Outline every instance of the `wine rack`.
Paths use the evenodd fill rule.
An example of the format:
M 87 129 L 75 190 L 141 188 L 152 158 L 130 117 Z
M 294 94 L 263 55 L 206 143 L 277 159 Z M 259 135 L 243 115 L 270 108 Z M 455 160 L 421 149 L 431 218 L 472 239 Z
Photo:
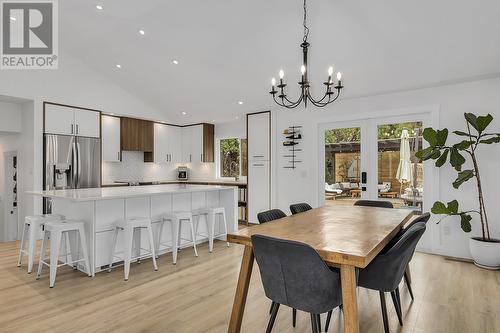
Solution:
M 302 152 L 301 148 L 297 147 L 302 139 L 302 134 L 301 132 L 302 126 L 290 126 L 283 131 L 283 135 L 285 136 L 285 140 L 283 141 L 283 145 L 286 149 L 286 153 L 283 157 L 288 159 L 288 165 L 285 165 L 284 168 L 289 169 L 295 169 L 297 163 L 303 162 L 298 158 L 298 153 Z

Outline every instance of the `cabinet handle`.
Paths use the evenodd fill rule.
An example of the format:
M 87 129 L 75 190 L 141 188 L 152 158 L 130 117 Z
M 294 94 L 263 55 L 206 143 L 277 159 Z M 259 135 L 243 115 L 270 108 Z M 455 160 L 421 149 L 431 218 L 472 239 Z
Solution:
M 192 154 L 190 154 L 190 162 L 192 162 Z
M 257 158 L 262 158 L 265 156 L 261 155 L 255 155 L 252 157 Z
M 203 154 L 200 154 L 200 161 L 203 162 Z
M 253 166 L 264 166 L 264 164 L 253 164 Z
M 79 126 L 80 125 L 76 124 L 76 134 L 79 134 Z
M 74 126 L 75 125 L 71 124 L 71 134 L 74 134 Z

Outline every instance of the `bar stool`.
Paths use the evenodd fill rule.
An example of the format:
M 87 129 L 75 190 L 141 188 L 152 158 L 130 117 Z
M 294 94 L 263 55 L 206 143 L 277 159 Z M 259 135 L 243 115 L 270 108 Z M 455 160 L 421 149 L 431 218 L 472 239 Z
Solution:
M 177 253 L 182 244 L 181 243 L 182 240 L 189 242 L 183 245 L 192 244 L 194 249 L 195 256 L 198 257 L 195 239 L 195 231 L 193 221 L 193 217 L 192 212 L 184 211 L 180 211 L 176 212 L 170 213 L 163 215 L 163 220 L 172 222 L 172 249 L 173 263 L 175 266 L 177 259 Z M 182 238 L 182 222 L 188 222 L 190 227 L 191 235 L 191 239 Z
M 108 272 L 111 272 L 114 257 L 120 258 L 114 255 L 119 231 L 124 231 L 124 247 L 123 256 L 124 264 L 124 280 L 127 281 L 129 277 L 130 267 L 130 263 L 133 259 L 139 261 L 146 256 L 151 255 L 153 263 L 154 269 L 156 272 L 158 268 L 156 260 L 155 247 L 152 230 L 151 221 L 149 218 L 129 218 L 125 219 L 122 219 L 116 222 L 113 237 L 109 260 Z M 138 237 L 140 243 L 141 237 L 141 229 L 147 229 L 150 248 L 148 249 L 141 248 L 139 243 L 138 253 L 138 256 L 132 258 L 133 243 L 133 239 L 135 231 L 138 231 Z M 147 252 L 141 255 L 141 250 L 145 251 Z
M 52 221 L 60 221 L 66 218 L 62 215 L 56 214 L 45 214 L 47 215 L 27 216 L 25 218 L 21 240 L 20 249 L 19 253 L 17 266 L 20 267 L 22 263 L 23 254 L 28 256 L 28 273 L 31 274 L 36 254 L 36 243 L 39 233 L 42 229 L 43 225 L 47 222 Z
M 44 228 L 44 236 L 42 241 L 40 257 L 36 279 L 39 280 L 42 270 L 44 264 L 50 267 L 49 284 L 50 288 L 54 287 L 58 267 L 67 265 L 75 269 L 78 262 L 84 262 L 87 273 L 89 277 L 92 276 L 90 268 L 85 231 L 84 223 L 79 221 L 67 220 L 60 221 L 50 221 L 45 223 Z M 76 244 L 76 248 L 70 241 L 70 252 L 71 260 L 68 261 L 68 245 L 66 242 L 66 255 L 66 262 L 58 265 L 60 256 L 59 253 L 63 235 L 73 235 L 78 243 L 77 232 L 79 236 L 79 243 L 81 244 Z M 47 245 L 50 239 L 50 261 L 48 264 L 45 260 Z M 81 257 L 80 254 L 80 246 L 82 250 Z M 75 253 L 77 253 L 76 260 L 75 257 Z
M 227 222 L 224 207 L 217 207 L 215 208 L 203 208 L 193 211 L 193 217 L 195 217 L 195 242 L 197 241 L 197 237 L 200 236 L 208 237 L 209 241 L 209 252 L 213 252 L 213 240 L 225 236 L 227 237 Z M 200 220 L 200 217 L 203 217 L 207 226 L 207 233 L 206 235 L 198 233 L 198 228 Z M 219 234 L 215 235 L 215 227 L 217 222 L 221 223 L 221 217 L 223 222 L 224 232 Z M 229 247 L 229 242 L 227 242 L 227 246 Z

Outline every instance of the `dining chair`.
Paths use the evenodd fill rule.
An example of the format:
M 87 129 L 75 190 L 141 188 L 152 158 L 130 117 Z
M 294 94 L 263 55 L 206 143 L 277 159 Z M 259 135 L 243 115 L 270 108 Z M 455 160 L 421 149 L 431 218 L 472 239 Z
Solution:
M 261 235 L 253 235 L 251 239 L 255 258 L 259 267 L 261 278 L 266 296 L 273 301 L 272 313 L 265 333 L 271 333 L 280 305 L 286 305 L 295 309 L 310 313 L 312 333 L 320 333 L 320 314 L 328 312 L 342 304 L 341 295 L 340 276 L 339 269 L 329 268 L 313 248 L 303 243 L 269 237 Z
M 404 233 L 392 247 L 385 253 L 377 255 L 373 261 L 365 268 L 360 270 L 358 282 L 358 286 L 379 291 L 384 325 L 384 331 L 388 333 L 389 329 L 386 304 L 385 299 L 385 293 L 390 292 L 394 304 L 400 325 L 403 326 L 400 296 L 399 295 L 399 285 L 402 280 L 406 268 L 413 255 L 418 242 L 425 231 L 426 227 L 425 222 L 419 222 L 406 229 Z
M 270 210 L 258 213 L 257 216 L 259 223 L 264 223 L 268 222 L 285 217 L 287 217 L 285 213 L 279 209 L 272 209 Z
M 354 204 L 354 206 L 366 206 L 371 207 L 390 208 L 394 208 L 393 204 L 392 203 L 388 201 L 370 200 L 357 200 Z
M 422 223 L 426 224 L 429 220 L 431 215 L 430 213 L 424 213 L 411 221 L 408 225 L 399 232 L 388 244 L 380 253 L 386 253 L 392 246 L 398 242 L 398 241 L 410 227 L 418 223 Z M 404 275 L 404 279 L 407 286 L 412 300 L 414 300 L 414 296 L 411 283 L 411 278 L 410 274 L 409 263 L 405 270 Z
M 292 214 L 295 214 L 307 211 L 312 209 L 312 208 L 309 204 L 305 203 L 296 203 L 298 204 L 294 204 L 290 205 L 290 210 Z

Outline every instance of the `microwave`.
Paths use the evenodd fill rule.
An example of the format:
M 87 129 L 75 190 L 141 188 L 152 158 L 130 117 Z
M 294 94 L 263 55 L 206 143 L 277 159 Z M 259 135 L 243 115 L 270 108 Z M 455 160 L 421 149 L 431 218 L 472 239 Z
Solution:
M 177 174 L 177 179 L 180 180 L 188 180 L 188 171 L 187 167 L 178 167 Z

